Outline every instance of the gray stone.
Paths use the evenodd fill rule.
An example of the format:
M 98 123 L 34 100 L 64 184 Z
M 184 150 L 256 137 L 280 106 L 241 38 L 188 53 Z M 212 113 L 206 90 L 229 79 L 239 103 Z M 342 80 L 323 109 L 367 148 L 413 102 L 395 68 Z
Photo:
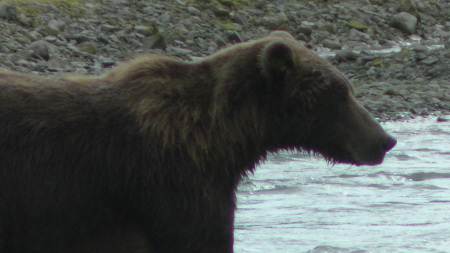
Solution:
M 430 65 L 432 65 L 438 62 L 439 61 L 437 57 L 431 56 L 429 57 L 428 57 L 420 62 L 423 64 Z
M 6 58 L 6 60 L 11 61 L 9 62 L 15 63 L 22 59 L 22 56 L 20 54 L 16 53 L 10 53 L 12 54 L 8 54 Z
M 444 42 L 444 45 L 445 49 L 450 49 L 450 40 L 448 40 Z
M 369 34 L 362 32 L 361 32 L 357 30 L 352 28 L 350 31 L 349 36 L 349 40 L 365 42 L 369 41 L 371 38 Z
M 229 15 L 229 11 L 225 9 L 224 9 L 216 6 L 211 9 L 216 16 L 219 17 L 228 17 Z
M 32 42 L 26 49 L 31 51 L 31 55 L 30 56 L 34 58 L 41 59 L 49 60 L 50 56 L 49 49 L 49 45 L 47 41 L 43 40 L 37 40 L 39 41 Z
M 18 21 L 19 19 L 19 13 L 16 7 L 15 7 L 8 3 L 0 3 L 0 18 L 6 19 L 7 20 Z
M 245 14 L 246 13 L 242 13 L 238 11 L 236 12 L 231 12 L 230 15 L 231 20 L 234 22 L 245 26 L 249 24 L 249 20 Z
M 304 25 L 302 25 L 298 27 L 297 30 L 298 33 L 301 33 L 307 36 L 311 35 L 313 31 L 312 27 L 310 26 Z
M 238 43 L 243 41 L 243 40 L 239 33 L 235 31 L 228 31 L 226 35 L 229 42 L 232 43 Z
M 200 48 L 204 50 L 208 49 L 209 46 L 207 42 L 203 39 L 199 37 L 199 38 L 195 39 L 197 40 L 197 44 Z M 220 41 L 221 40 L 223 40 L 223 43 L 225 46 L 226 42 L 223 39 L 223 38 L 216 34 L 215 33 L 214 38 Z M 217 39 L 216 37 L 217 35 Z M 219 37 L 221 38 L 218 38 Z
M 116 62 L 114 60 L 110 59 L 103 59 L 101 62 L 102 67 L 105 68 L 109 68 L 114 66 L 115 64 L 116 66 Z
M 56 29 L 62 32 L 63 31 L 65 30 L 66 23 L 65 21 L 52 19 L 53 20 L 50 20 L 47 24 L 47 26 L 53 28 L 51 29 Z
M 55 36 L 59 34 L 60 34 L 61 31 L 57 28 L 53 26 L 48 26 L 44 27 L 45 28 L 39 30 L 39 31 L 43 36 L 47 36 L 51 35 Z
M 77 45 L 78 50 L 81 50 L 79 51 L 87 53 L 92 54 L 96 54 L 98 50 L 97 47 L 97 46 L 94 42 L 86 41 L 88 42 L 83 42 Z
M 416 44 L 415 46 L 414 44 L 412 48 L 416 53 L 421 52 L 427 52 L 428 50 L 429 49 L 425 46 L 420 44 Z
M 130 7 L 131 5 L 129 1 L 125 0 L 110 0 L 110 4 L 115 5 L 121 5 L 126 7 Z
M 69 39 L 74 40 L 78 43 L 80 43 L 90 41 L 95 41 L 95 37 L 88 35 L 89 34 L 79 33 L 81 34 L 76 34 L 68 36 Z M 101 37 L 100 35 L 99 37 Z
M 115 32 L 120 30 L 120 28 L 116 26 L 106 24 L 101 26 L 101 30 L 105 32 L 111 32 L 109 33 Z
M 324 23 L 326 24 L 323 24 L 318 28 L 319 30 L 328 32 L 332 34 L 335 34 L 336 33 L 336 29 L 333 24 L 328 23 Z
M 357 60 L 357 59 L 359 55 L 355 52 L 351 50 L 341 50 L 336 53 L 335 58 L 338 62 L 347 61 L 353 61 Z
M 57 41 L 57 37 L 53 36 L 48 36 L 44 38 L 44 40 L 51 43 L 55 43 Z
M 201 15 L 201 11 L 194 7 L 190 6 L 187 8 L 187 10 L 188 12 L 194 15 L 198 15 L 197 16 Z
M 330 49 L 336 50 L 340 50 L 342 47 L 342 45 L 337 41 L 332 40 L 328 39 L 325 39 L 322 43 L 323 46 Z
M 175 0 L 176 3 L 182 6 L 186 6 L 186 3 L 182 2 L 184 1 L 179 0 Z
M 307 42 L 309 41 L 309 39 L 305 34 L 301 33 L 300 32 L 297 36 L 297 40 L 298 39 L 302 41 Z
M 440 116 L 437 118 L 437 122 L 450 122 L 450 117 Z
M 138 33 L 143 35 L 147 37 L 153 35 L 154 33 L 154 29 L 150 27 L 146 26 L 139 25 L 135 27 L 135 31 Z
M 160 49 L 165 50 L 167 46 L 164 38 L 160 33 L 144 38 L 142 42 L 143 42 L 143 44 L 144 48 L 149 49 Z
M 227 45 L 227 43 L 223 37 L 217 34 L 214 35 L 214 40 L 218 46 L 223 47 Z M 199 46 L 204 49 L 205 49 L 209 46 L 203 41 L 202 45 Z
M 168 48 L 168 51 L 174 53 L 176 55 L 183 56 L 187 56 L 193 53 L 192 52 L 190 49 L 188 49 L 177 47 L 172 47 L 172 46 Z
M 409 13 L 405 12 L 402 12 L 395 15 L 394 16 L 391 23 L 391 26 L 401 31 L 406 34 L 411 34 L 415 33 L 417 22 L 417 18 Z

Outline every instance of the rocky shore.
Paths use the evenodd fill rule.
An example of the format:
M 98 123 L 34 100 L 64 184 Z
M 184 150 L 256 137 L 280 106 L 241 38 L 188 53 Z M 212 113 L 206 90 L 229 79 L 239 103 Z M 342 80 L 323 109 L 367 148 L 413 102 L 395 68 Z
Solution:
M 446 0 L 277 0 L 122 0 L 95 1 L 91 0 L 0 0 L 0 67 L 25 72 L 52 74 L 67 72 L 99 74 L 119 63 L 141 53 L 164 53 L 188 60 L 207 55 L 226 45 L 268 34 L 272 30 L 282 29 L 290 32 L 318 54 L 328 59 L 349 77 L 354 84 L 356 96 L 369 110 L 382 120 L 406 119 L 418 116 L 435 115 L 445 119 L 450 112 L 450 1 Z

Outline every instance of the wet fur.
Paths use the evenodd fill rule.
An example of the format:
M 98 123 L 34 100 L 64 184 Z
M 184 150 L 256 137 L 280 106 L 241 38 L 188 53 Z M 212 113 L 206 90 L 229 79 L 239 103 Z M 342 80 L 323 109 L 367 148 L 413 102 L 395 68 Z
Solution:
M 286 33 L 278 32 L 271 36 L 230 47 L 200 61 L 189 63 L 159 55 L 146 55 L 124 64 L 99 77 L 77 76 L 43 77 L 0 70 L 0 252 L 233 252 L 233 226 L 236 188 L 242 177 L 253 171 L 256 165 L 266 157 L 267 153 L 283 149 L 319 152 L 327 146 L 325 142 L 338 138 L 338 146 L 342 141 L 327 125 L 321 133 L 314 128 L 328 123 L 328 109 L 335 101 L 328 102 L 321 98 L 331 90 L 343 89 L 345 93 L 351 93 L 351 87 L 346 79 L 333 67 L 308 51 Z M 331 161 L 353 163 L 350 157 L 331 145 L 323 154 Z M 292 72 L 299 66 L 305 66 L 301 71 Z M 323 144 L 319 150 L 315 147 L 315 142 Z

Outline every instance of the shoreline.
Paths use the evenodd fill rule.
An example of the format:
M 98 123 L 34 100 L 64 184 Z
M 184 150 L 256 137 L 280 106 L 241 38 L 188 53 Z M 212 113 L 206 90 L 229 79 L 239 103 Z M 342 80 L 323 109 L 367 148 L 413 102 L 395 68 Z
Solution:
M 314 1 L 310 0 L 234 0 L 201 1 L 197 0 L 146 1 L 124 0 L 98 1 L 42 0 L 35 2 L 20 0 L 0 0 L 0 67 L 22 72 L 50 75 L 69 72 L 84 74 L 99 74 L 140 53 L 161 53 L 187 60 L 208 55 L 227 45 L 260 37 L 274 30 L 287 30 L 317 54 L 323 56 L 347 76 L 354 85 L 356 98 L 380 121 L 408 119 L 412 117 L 434 115 L 446 115 L 450 113 L 450 11 L 450 2 L 443 0 L 430 1 L 422 0 L 383 1 L 377 0 Z M 417 21 L 411 34 L 391 25 L 399 13 Z

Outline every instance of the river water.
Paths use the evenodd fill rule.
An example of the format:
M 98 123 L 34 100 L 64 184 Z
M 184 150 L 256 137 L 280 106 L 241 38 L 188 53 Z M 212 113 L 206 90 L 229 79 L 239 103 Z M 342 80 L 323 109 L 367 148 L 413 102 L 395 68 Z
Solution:
M 437 122 L 435 118 L 419 119 L 402 122 L 389 122 L 382 125 L 399 140 L 397 146 L 388 153 L 383 164 L 374 167 L 341 165 L 331 166 L 320 159 L 296 153 L 282 153 L 270 156 L 267 162 L 260 166 L 252 176 L 240 185 L 238 195 L 238 206 L 235 223 L 235 252 L 240 253 L 266 252 L 283 253 L 299 252 L 322 253 L 409 252 L 450 252 L 450 122 Z

